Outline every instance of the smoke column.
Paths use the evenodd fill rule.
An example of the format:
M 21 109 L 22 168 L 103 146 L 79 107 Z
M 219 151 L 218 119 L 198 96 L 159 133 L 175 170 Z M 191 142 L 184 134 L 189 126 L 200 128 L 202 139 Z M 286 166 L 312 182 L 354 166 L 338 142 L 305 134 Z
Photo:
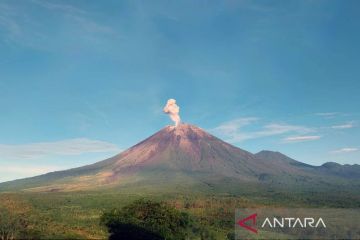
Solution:
M 171 120 L 175 122 L 175 128 L 179 124 L 181 120 L 179 114 L 180 107 L 176 104 L 176 100 L 174 99 L 169 99 L 167 102 L 167 103 L 163 110 L 164 112 L 164 113 L 168 114 L 171 119 Z

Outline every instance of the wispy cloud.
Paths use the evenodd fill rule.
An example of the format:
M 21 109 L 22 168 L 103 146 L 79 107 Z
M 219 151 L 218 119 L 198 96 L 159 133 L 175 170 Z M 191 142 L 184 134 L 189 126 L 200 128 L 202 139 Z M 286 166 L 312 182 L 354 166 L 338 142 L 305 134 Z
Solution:
M 319 113 L 315 113 L 315 115 L 325 117 L 331 117 L 335 116 L 339 114 L 339 112 L 323 112 Z
M 78 155 L 86 153 L 113 152 L 117 152 L 122 151 L 114 144 L 102 141 L 88 139 L 86 138 L 79 138 L 77 139 L 70 139 L 61 141 L 53 142 L 49 142 L 35 143 L 19 145 L 8 145 L 0 144 L 0 159 L 31 159 L 40 158 L 44 156 L 53 155 Z
M 32 2 L 43 8 L 54 11 L 60 12 L 70 20 L 70 22 L 76 23 L 82 31 L 90 33 L 98 33 L 111 34 L 115 33 L 113 29 L 109 26 L 100 23 L 94 20 L 90 17 L 91 13 L 83 9 L 68 4 L 62 3 L 56 3 L 47 1 L 39 0 L 33 0 Z
M 91 19 L 80 16 L 72 15 L 73 16 L 69 16 L 84 32 L 96 34 L 96 33 L 103 34 L 115 34 L 115 31 L 109 26 L 104 25 L 92 20 Z
M 57 3 L 48 1 L 40 0 L 32 0 L 31 2 L 48 9 L 51 10 L 56 10 L 65 12 L 73 14 L 83 14 L 87 12 L 82 9 L 78 8 L 68 4 L 62 3 Z
M 348 122 L 350 123 L 346 123 L 344 124 L 331 126 L 332 129 L 347 129 L 355 127 L 356 126 L 352 123 L 354 122 Z
M 302 142 L 306 141 L 310 141 L 317 140 L 321 138 L 321 136 L 317 135 L 305 135 L 301 136 L 292 136 L 284 138 L 283 141 L 287 143 Z
M 55 166 L 47 165 L 45 166 L 35 165 L 11 164 L 6 164 L 2 163 L 1 165 L 0 163 L 0 182 L 10 181 L 13 180 L 22 178 L 31 177 L 51 172 L 58 171 L 66 169 L 66 167 Z
M 37 175 L 55 171 L 62 170 L 62 168 L 57 166 L 37 166 L 39 167 L 33 166 L 27 166 L 9 165 L 0 165 L 0 173 L 14 174 L 22 176 L 23 175 Z
M 226 122 L 211 130 L 215 134 L 223 136 L 228 141 L 233 143 L 251 139 L 253 139 L 284 134 L 289 133 L 296 133 L 303 134 L 315 131 L 315 130 L 307 127 L 282 123 L 273 123 L 264 125 L 260 130 L 254 131 L 243 131 L 242 128 L 258 121 L 259 118 L 251 117 L 249 118 L 240 118 L 227 122 Z
M 15 21 L 9 18 L 0 15 L 0 27 L 4 29 L 5 29 L 6 33 L 7 31 L 9 35 L 14 36 L 20 35 L 21 31 L 21 29 L 18 23 Z
M 354 147 L 344 147 L 346 148 L 342 148 L 337 150 L 331 151 L 331 153 L 338 154 L 343 153 L 347 153 L 359 151 L 359 149 Z
M 264 128 L 265 130 L 258 133 L 262 133 L 259 135 L 276 135 L 291 132 L 305 133 L 309 132 L 313 132 L 314 130 L 310 128 L 302 126 L 285 124 L 281 123 L 279 124 L 269 124 L 264 126 Z
M 17 21 L 16 22 L 17 12 L 12 9 L 11 7 L 3 3 L 0 3 L 0 29 L 5 30 L 3 31 L 11 37 L 19 36 L 20 35 L 22 31 L 21 27 Z
M 315 113 L 315 115 L 321 117 L 325 119 L 331 119 L 337 117 L 342 113 L 338 112 L 318 112 L 320 113 Z
M 217 132 L 225 135 L 232 136 L 236 135 L 240 130 L 243 127 L 255 122 L 259 119 L 255 117 L 248 117 L 246 118 L 238 118 L 221 124 L 217 127 L 212 130 L 213 132 Z
M 102 52 L 110 41 L 114 41 L 118 39 L 119 35 L 112 26 L 101 21 L 95 12 L 80 8 L 73 4 L 68 4 L 63 2 L 59 2 L 38 0 L 31 0 L 24 5 L 31 5 L 32 8 L 36 7 L 38 11 L 25 11 L 26 7 L 22 8 L 18 7 L 16 3 L 11 1 L 6 4 L 0 2 L 0 30 L 1 40 L 9 44 L 13 44 L 45 51 L 63 51 L 68 49 L 72 51 L 74 48 L 79 49 L 83 47 L 93 46 L 94 43 L 103 45 Z M 49 12 L 54 16 L 48 21 L 41 21 L 42 17 L 46 17 Z M 51 30 L 55 28 L 59 29 L 58 30 L 55 38 Z M 61 39 L 65 39 L 60 44 Z

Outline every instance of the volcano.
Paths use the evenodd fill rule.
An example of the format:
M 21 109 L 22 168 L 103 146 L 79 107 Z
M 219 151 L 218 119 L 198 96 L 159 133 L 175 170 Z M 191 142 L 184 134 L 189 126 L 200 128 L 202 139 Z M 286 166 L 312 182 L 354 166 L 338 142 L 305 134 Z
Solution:
M 336 165 L 327 163 L 322 166 L 314 166 L 305 164 L 290 158 L 278 152 L 264 151 L 254 154 L 225 142 L 196 126 L 188 124 L 181 124 L 177 126 L 167 126 L 153 135 L 123 152 L 113 157 L 87 166 L 61 171 L 54 172 L 34 177 L 12 181 L 0 184 L 0 191 L 13 191 L 17 190 L 41 192 L 114 189 L 124 190 L 135 189 L 163 191 L 171 190 L 176 191 L 193 189 L 201 191 L 230 192 L 238 190 L 243 186 L 275 186 L 279 187 L 290 186 L 305 186 L 312 187 L 323 184 L 329 185 L 348 181 L 347 172 L 351 172 L 352 180 L 358 181 L 360 177 L 359 165 Z

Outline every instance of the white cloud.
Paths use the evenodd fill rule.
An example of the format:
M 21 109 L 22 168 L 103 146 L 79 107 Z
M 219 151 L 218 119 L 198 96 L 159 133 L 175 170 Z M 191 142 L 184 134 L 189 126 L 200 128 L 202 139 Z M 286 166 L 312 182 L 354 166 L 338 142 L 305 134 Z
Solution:
M 285 143 L 299 142 L 310 141 L 317 140 L 321 138 L 321 136 L 315 135 L 305 135 L 301 136 L 291 136 L 283 139 Z
M 350 122 L 345 124 L 340 125 L 336 125 L 330 127 L 333 129 L 347 129 L 355 127 L 353 123 Z
M 339 154 L 340 153 L 344 153 L 355 152 L 359 150 L 358 148 L 352 147 L 344 147 L 346 148 L 342 148 L 337 150 L 332 151 L 331 153 Z
M 264 126 L 264 131 L 259 132 L 261 136 L 262 134 L 263 136 L 272 135 L 276 135 L 285 133 L 292 132 L 304 133 L 313 132 L 314 130 L 310 128 L 302 126 L 285 124 L 269 124 Z
M 257 121 L 259 119 L 255 117 L 249 117 L 247 118 L 238 118 L 221 124 L 217 127 L 212 130 L 212 131 L 222 133 L 226 135 L 231 135 L 237 132 L 238 131 L 243 127 L 251 124 Z
M 322 113 L 317 113 L 314 115 L 325 117 L 333 117 L 339 114 L 339 112 L 320 112 Z
M 54 166 L 43 166 L 39 167 L 29 166 L 23 166 L 11 165 L 13 166 L 7 165 L 1 165 L 0 169 L 0 173 L 14 174 L 21 175 L 37 175 L 55 171 L 61 170 L 62 168 Z
M 13 164 L 0 164 L 0 182 L 3 182 L 22 178 L 31 177 L 56 171 L 63 170 L 64 170 L 64 167 L 54 166 L 26 166 L 18 164 L 17 165 Z
M 258 118 L 252 117 L 248 118 L 240 118 L 227 122 L 226 122 L 211 130 L 215 134 L 217 134 L 225 138 L 225 140 L 233 143 L 251 139 L 253 139 L 289 133 L 298 133 L 303 134 L 315 131 L 315 130 L 307 127 L 282 123 L 274 123 L 268 124 L 264 126 L 259 130 L 250 132 L 251 131 L 242 131 L 242 128 L 258 121 Z
M 84 138 L 78 138 L 76 139 L 71 139 L 54 142 L 47 142 L 35 143 L 19 145 L 10 145 L 0 144 L 0 159 L 31 159 L 38 158 L 49 155 L 79 155 L 85 153 L 112 152 L 119 152 L 120 150 L 116 145 L 107 142 L 95 140 Z

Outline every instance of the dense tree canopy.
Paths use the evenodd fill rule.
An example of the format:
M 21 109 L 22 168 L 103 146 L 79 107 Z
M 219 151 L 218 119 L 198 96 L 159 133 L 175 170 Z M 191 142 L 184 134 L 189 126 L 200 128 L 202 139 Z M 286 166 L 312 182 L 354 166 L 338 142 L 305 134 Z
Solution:
M 104 213 L 101 219 L 102 223 L 106 225 L 110 234 L 110 239 L 125 239 L 129 240 L 140 239 L 158 240 L 165 239 L 173 239 L 175 240 L 186 239 L 190 232 L 189 230 L 192 225 L 192 218 L 186 213 L 181 212 L 174 208 L 164 203 L 147 200 L 139 200 L 119 210 L 117 209 Z

